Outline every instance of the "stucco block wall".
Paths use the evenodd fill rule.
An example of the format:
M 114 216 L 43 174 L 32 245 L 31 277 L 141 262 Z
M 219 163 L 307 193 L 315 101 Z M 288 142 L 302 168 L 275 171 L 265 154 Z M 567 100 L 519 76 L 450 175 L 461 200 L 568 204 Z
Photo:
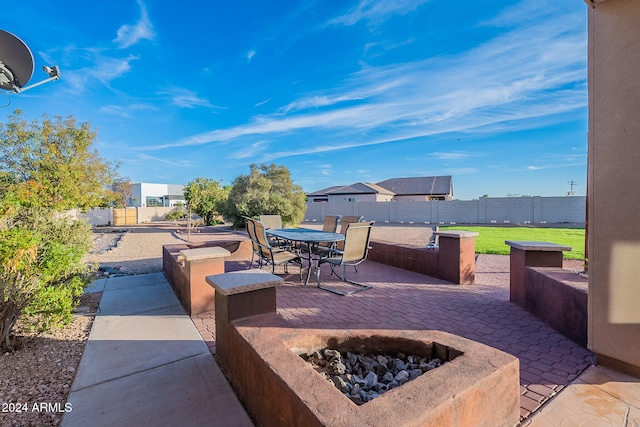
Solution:
M 159 221 L 164 220 L 167 213 L 178 208 L 175 207 L 146 207 L 144 208 L 137 208 L 138 212 L 138 223 L 146 223 L 154 221 Z
M 86 219 L 89 224 L 95 226 L 104 226 L 108 225 L 113 224 L 113 213 L 112 209 L 92 209 L 86 212 L 76 211 L 77 213 L 76 218 L 81 219 Z
M 395 202 L 308 202 L 304 221 L 322 221 L 326 215 L 354 215 L 363 216 L 368 220 L 373 220 L 379 223 L 397 223 L 406 222 L 437 224 L 441 223 L 448 224 L 453 222 L 463 224 L 522 223 L 527 222 L 534 223 L 584 223 L 586 214 L 586 198 L 582 196 L 575 197 L 533 197 L 511 198 L 485 198 L 469 201 L 429 201 Z
M 589 154 L 588 175 L 589 214 L 588 227 L 589 264 L 589 348 L 598 354 L 598 360 L 640 372 L 640 277 L 637 266 L 640 259 L 640 232 L 638 210 L 640 203 L 640 121 L 637 116 L 640 109 L 640 87 L 638 76 L 640 63 L 640 0 L 606 0 L 589 11 Z

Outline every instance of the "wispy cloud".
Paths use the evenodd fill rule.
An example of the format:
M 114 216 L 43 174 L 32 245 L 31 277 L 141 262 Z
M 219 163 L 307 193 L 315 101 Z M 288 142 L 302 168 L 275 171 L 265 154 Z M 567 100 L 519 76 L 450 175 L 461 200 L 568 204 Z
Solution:
M 245 124 L 195 135 L 155 148 L 234 142 L 234 148 L 246 146 L 258 137 L 267 139 L 273 148 L 255 153 L 264 161 L 303 154 L 331 152 L 348 148 L 392 143 L 454 132 L 491 132 L 535 128 L 540 121 L 550 123 L 561 119 L 563 114 L 586 108 L 586 43 L 582 33 L 563 23 L 566 18 L 560 14 L 552 16 L 533 26 L 518 26 L 474 48 L 455 56 L 442 56 L 410 62 L 380 66 L 367 66 L 322 93 L 304 94 L 278 109 L 272 114 L 255 116 Z M 361 17 L 385 9 L 386 5 L 362 0 L 359 7 Z M 304 144 L 295 139 L 299 130 L 305 130 Z M 395 2 L 390 8 L 409 7 L 407 2 Z M 449 159 L 464 157 L 464 152 L 454 152 Z
M 269 98 L 265 100 L 257 103 L 254 106 L 254 108 L 256 108 L 260 106 L 264 105 L 271 101 L 271 98 Z
M 138 154 L 138 158 L 145 161 L 151 161 L 160 163 L 168 165 L 175 167 L 189 168 L 193 166 L 192 162 L 187 160 L 183 160 L 171 161 L 164 158 L 156 157 L 151 156 L 146 154 Z
M 342 15 L 334 18 L 328 21 L 326 25 L 344 25 L 348 26 L 353 25 L 361 21 L 366 21 L 370 23 L 377 24 L 385 20 L 390 16 L 396 14 L 403 15 L 414 10 L 429 0 L 360 0 L 357 6 L 354 7 Z
M 432 156 L 440 160 L 459 160 L 466 159 L 479 156 L 479 154 L 475 153 L 455 151 L 449 152 L 436 152 L 432 153 Z
M 111 88 L 111 82 L 131 71 L 133 62 L 139 58 L 133 54 L 123 58 L 117 58 L 106 56 L 102 50 L 93 48 L 89 49 L 80 49 L 73 47 L 70 51 L 83 58 L 85 62 L 90 65 L 76 69 L 65 71 L 64 76 L 64 81 L 68 83 L 73 92 L 81 92 L 90 87 L 96 80 L 105 86 Z
M 210 103 L 207 99 L 200 97 L 194 92 L 185 88 L 178 88 L 177 87 L 158 93 L 161 95 L 167 96 L 170 100 L 171 103 L 181 108 L 185 108 L 192 109 L 197 107 L 201 107 L 215 109 L 223 109 L 226 107 L 216 106 Z
M 256 51 L 252 49 L 248 51 L 246 56 L 248 61 L 251 61 L 254 56 L 255 56 L 256 52 Z
M 574 166 L 584 166 L 586 162 L 572 162 L 570 163 L 545 164 L 543 165 L 530 165 L 526 167 L 526 170 L 532 171 L 539 170 L 553 169 L 566 168 Z
M 313 97 L 304 98 L 294 101 L 283 108 L 281 112 L 288 113 L 294 111 L 316 108 L 330 106 L 344 102 L 362 100 L 362 97 L 338 96 L 334 97 L 320 96 L 311 96 Z
M 333 175 L 333 166 L 330 164 L 318 164 L 317 166 L 317 170 L 320 175 L 325 176 L 329 176 Z
M 240 160 L 245 159 L 253 157 L 268 148 L 268 142 L 265 140 L 260 140 L 250 144 L 249 149 L 243 150 L 239 150 L 233 151 L 230 155 L 231 159 Z
M 125 118 L 134 118 L 133 113 L 138 111 L 151 110 L 158 110 L 158 107 L 150 104 L 141 104 L 133 103 L 135 104 L 111 105 L 105 105 L 99 108 L 98 112 L 119 116 Z
M 137 4 L 140 6 L 141 12 L 141 16 L 137 23 L 133 25 L 122 25 L 118 30 L 116 39 L 113 41 L 121 48 L 126 48 L 135 44 L 144 39 L 151 40 L 155 38 L 153 27 L 149 19 L 146 7 L 141 0 L 137 0 Z
M 443 173 L 449 175 L 468 175 L 477 173 L 479 171 L 477 168 L 467 167 L 461 167 L 457 168 L 447 168 L 443 170 Z

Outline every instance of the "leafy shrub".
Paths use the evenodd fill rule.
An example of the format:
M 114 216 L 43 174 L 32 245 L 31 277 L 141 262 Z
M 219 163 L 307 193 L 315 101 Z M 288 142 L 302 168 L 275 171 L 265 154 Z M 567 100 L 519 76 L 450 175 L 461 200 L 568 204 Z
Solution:
M 239 228 L 244 227 L 244 217 L 255 217 L 268 214 L 280 214 L 283 224 L 298 224 L 303 219 L 306 207 L 306 197 L 302 187 L 293 183 L 288 169 L 284 166 L 260 164 L 262 165 L 251 164 L 249 175 L 240 175 L 234 181 L 226 203 L 225 216 L 233 222 L 234 227 Z
M 184 196 L 188 206 L 190 206 L 193 212 L 201 217 L 206 225 L 216 225 L 216 216 L 219 216 L 228 196 L 228 190 L 220 186 L 220 181 L 207 178 L 199 177 L 187 183 L 184 188 Z
M 28 203 L 23 203 L 11 193 L 5 193 L 0 202 L 0 348 L 8 352 L 15 349 L 14 328 L 18 319 L 22 318 L 24 324 L 27 328 L 40 332 L 69 324 L 73 317 L 72 312 L 94 268 L 86 262 L 85 258 L 91 246 L 90 228 L 86 223 L 70 219 L 55 211 Z
M 187 213 L 185 209 L 183 208 L 178 208 L 168 212 L 165 216 L 165 220 L 169 221 L 186 219 L 187 217 Z

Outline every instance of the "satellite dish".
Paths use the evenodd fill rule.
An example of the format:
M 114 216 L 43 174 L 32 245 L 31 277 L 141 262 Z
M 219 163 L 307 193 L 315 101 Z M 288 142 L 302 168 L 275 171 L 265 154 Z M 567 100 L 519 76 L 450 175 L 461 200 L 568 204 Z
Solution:
M 14 35 L 1 29 L 0 31 L 0 88 L 7 90 L 14 90 L 15 87 L 20 88 L 26 85 L 32 76 L 34 71 L 34 59 L 30 50 L 24 42 Z
M 0 88 L 17 93 L 21 92 L 49 81 L 60 79 L 60 72 L 58 66 L 48 67 L 43 67 L 44 71 L 49 75 L 48 79 L 29 86 L 25 86 L 32 77 L 34 70 L 34 58 L 28 46 L 20 39 L 16 36 L 4 30 L 0 30 Z

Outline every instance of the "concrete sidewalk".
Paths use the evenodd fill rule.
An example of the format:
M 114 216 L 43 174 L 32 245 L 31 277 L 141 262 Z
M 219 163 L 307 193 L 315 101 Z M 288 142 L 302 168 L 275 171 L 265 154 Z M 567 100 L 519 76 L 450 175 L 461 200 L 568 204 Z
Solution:
M 188 315 L 184 311 L 162 273 L 99 279 L 86 292 L 103 291 L 101 302 L 68 399 L 73 409 L 64 415 L 61 425 L 67 427 L 91 425 L 96 426 L 150 425 L 157 426 L 249 426 L 253 425 Z

